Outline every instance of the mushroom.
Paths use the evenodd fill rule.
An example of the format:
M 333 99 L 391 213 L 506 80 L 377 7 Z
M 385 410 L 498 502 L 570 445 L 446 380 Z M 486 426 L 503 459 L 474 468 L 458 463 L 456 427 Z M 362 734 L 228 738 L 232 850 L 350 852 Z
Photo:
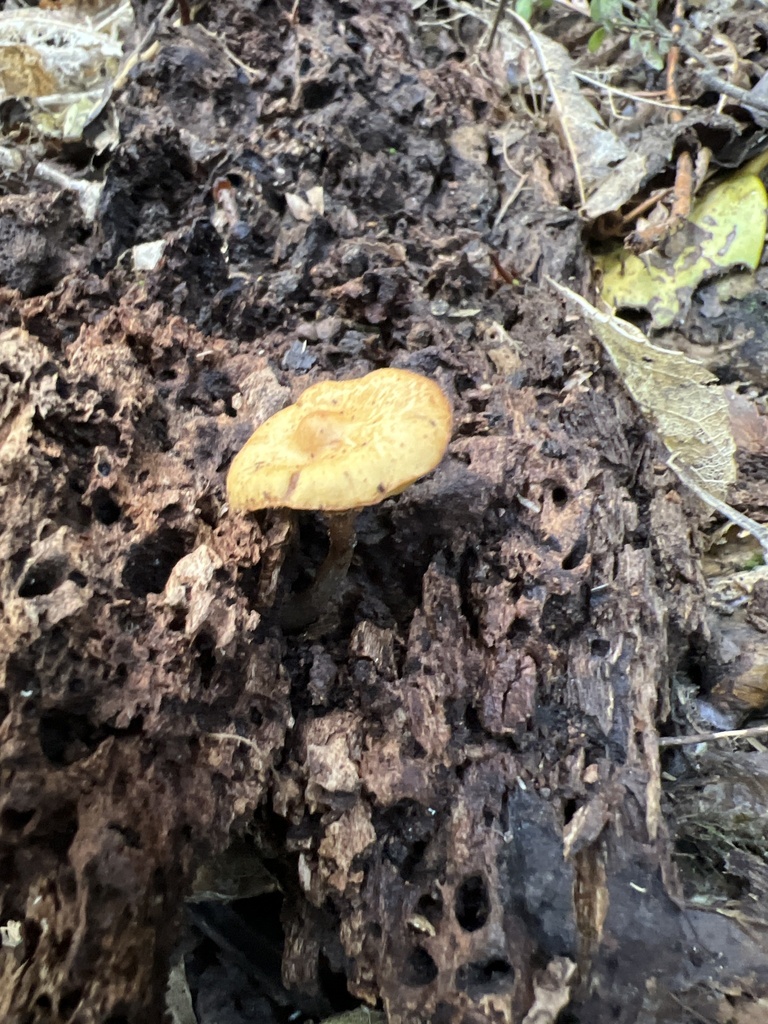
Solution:
M 329 552 L 310 589 L 297 597 L 282 619 L 287 628 L 300 628 L 317 617 L 339 591 L 348 571 L 355 544 L 355 519 L 360 509 L 394 496 L 436 467 L 443 457 L 451 435 L 452 413 L 448 398 L 434 381 L 417 373 L 387 367 L 353 380 L 319 382 L 302 393 L 294 404 L 273 415 L 258 428 L 232 462 L 226 482 L 230 508 L 243 511 L 282 507 L 298 510 L 314 510 L 326 513 L 329 532 Z

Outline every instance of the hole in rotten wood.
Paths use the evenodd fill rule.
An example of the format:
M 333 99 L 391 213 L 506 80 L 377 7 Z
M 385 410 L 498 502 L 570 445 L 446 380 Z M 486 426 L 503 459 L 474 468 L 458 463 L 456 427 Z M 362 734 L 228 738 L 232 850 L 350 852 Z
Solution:
M 13 808 L 5 808 L 0 819 L 4 827 L 10 831 L 21 831 L 29 823 L 36 813 L 35 809 L 28 809 L 20 810 Z
M 456 894 L 455 907 L 456 918 L 461 927 L 466 931 L 473 932 L 483 927 L 487 920 L 490 912 L 490 904 L 486 885 L 484 879 L 479 875 L 474 875 L 465 879 L 459 887 Z
M 413 987 L 426 985 L 434 981 L 438 974 L 438 968 L 430 954 L 422 947 L 418 947 L 413 950 L 407 962 L 403 980 L 406 985 Z
M 587 543 L 585 538 L 580 538 L 562 562 L 562 568 L 567 571 L 577 568 L 582 562 L 587 551 Z
M 78 988 L 70 990 L 62 995 L 59 1000 L 59 1016 L 62 1021 L 69 1021 L 82 1000 L 82 989 Z
M 563 804 L 563 822 L 565 826 L 571 821 L 579 806 L 576 800 L 566 800 Z
M 508 961 L 500 957 L 491 957 L 487 961 L 462 965 L 456 972 L 456 986 L 460 991 L 464 991 L 476 997 L 506 989 L 514 982 L 514 969 Z
M 26 599 L 49 594 L 61 584 L 65 578 L 68 566 L 66 560 L 62 557 L 53 557 L 46 559 L 41 559 L 30 567 L 19 587 L 18 593 L 20 597 Z
M 553 503 L 556 507 L 562 507 L 567 503 L 569 496 L 567 489 L 561 486 L 555 486 L 553 489 L 551 494 Z
M 106 488 L 102 487 L 98 487 L 94 491 L 91 498 L 91 503 L 93 514 L 97 521 L 105 525 L 112 525 L 120 519 L 121 515 L 121 511 L 120 507 Z
M 122 583 L 137 597 L 145 597 L 149 594 L 162 592 L 174 566 L 187 552 L 191 547 L 190 537 L 180 531 L 164 526 L 154 534 L 145 538 L 142 542 L 130 545 L 122 574 Z

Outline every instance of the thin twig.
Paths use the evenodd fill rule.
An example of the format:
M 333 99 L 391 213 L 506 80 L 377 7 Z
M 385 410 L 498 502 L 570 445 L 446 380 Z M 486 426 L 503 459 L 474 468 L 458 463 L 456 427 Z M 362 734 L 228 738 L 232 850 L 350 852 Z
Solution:
M 705 85 L 714 90 L 735 99 L 742 106 L 768 113 L 768 101 L 762 99 L 758 96 L 753 96 L 751 92 L 735 85 L 723 79 L 714 65 L 695 49 L 681 42 L 681 49 L 693 59 L 701 62 L 704 69 L 698 72 L 698 76 Z
M 144 34 L 123 63 L 112 84 L 112 92 L 116 91 L 124 85 L 132 69 L 139 60 L 141 53 L 145 51 L 163 19 L 171 12 L 176 0 L 166 0 L 166 2 L 148 27 Z
M 236 742 L 244 744 L 250 747 L 258 753 L 263 753 L 263 749 L 254 741 L 246 737 L 237 734 L 223 733 L 206 733 L 202 735 L 215 739 Z
M 668 994 L 684 1011 L 697 1019 L 702 1024 L 717 1024 L 715 1018 L 709 1016 L 705 1016 L 678 997 L 674 992 L 667 990 Z
M 72 191 L 76 194 L 86 221 L 90 223 L 94 220 L 103 189 L 104 183 L 100 182 L 74 178 L 52 164 L 45 161 L 40 161 L 33 167 L 33 174 L 37 177 L 64 190 Z
M 499 25 L 504 15 L 507 4 L 507 0 L 498 0 L 498 5 L 491 27 L 486 48 L 489 53 L 495 40 Z
M 527 175 L 515 171 L 519 176 L 518 182 L 502 204 L 494 221 L 493 227 L 497 228 L 506 215 L 512 205 L 520 194 L 523 189 L 527 179 Z
M 528 22 L 514 11 L 510 9 L 507 14 L 519 27 L 527 37 L 528 41 L 534 52 L 548 86 L 551 98 L 559 117 L 559 122 L 570 154 L 580 198 L 580 206 L 586 205 L 586 194 L 579 165 L 577 150 L 570 133 L 560 98 L 552 78 L 552 74 L 540 45 L 536 34 Z
M 543 76 L 546 80 L 552 102 L 558 114 L 560 123 L 571 160 L 582 206 L 586 205 L 586 194 L 580 169 L 577 152 L 564 113 L 557 90 L 553 82 L 552 73 L 548 65 L 537 36 L 528 22 L 513 10 L 509 9 L 505 12 L 521 29 L 535 55 Z M 448 0 L 448 5 L 454 9 L 488 22 L 475 10 L 458 0 Z M 500 4 L 494 19 L 494 31 L 500 21 L 499 9 L 503 14 L 507 4 Z
M 739 511 L 706 490 L 698 483 L 692 472 L 678 463 L 673 454 L 667 462 L 670 467 L 684 484 L 701 500 L 723 516 L 730 522 L 747 532 L 757 540 L 763 551 L 766 564 L 768 564 L 768 528 L 763 524 L 757 522 L 750 517 Z
M 143 36 L 132 50 L 123 60 L 114 79 L 106 84 L 101 101 L 91 110 L 85 123 L 87 125 L 92 123 L 100 114 L 115 93 L 119 91 L 125 84 L 132 69 L 137 63 L 157 30 L 160 23 L 172 10 L 176 0 L 167 0 L 164 4 L 147 29 Z
M 625 245 L 637 252 L 644 251 L 654 246 L 673 233 L 690 214 L 694 187 L 694 164 L 690 149 L 686 144 L 677 155 L 675 181 L 669 210 L 662 208 L 664 216 L 656 221 L 651 220 L 632 231 L 625 241 Z M 684 116 L 680 108 L 677 84 L 677 75 L 681 52 L 679 41 L 682 30 L 682 20 L 684 15 L 683 0 L 675 0 L 675 19 L 671 35 L 672 40 L 667 57 L 666 76 L 666 100 L 671 107 L 670 120 L 672 124 L 680 124 Z
M 654 23 L 653 30 L 657 37 L 671 44 L 677 44 L 685 55 L 697 62 L 703 70 L 698 71 L 699 77 L 706 86 L 736 100 L 742 105 L 768 113 L 768 101 L 752 95 L 750 91 L 734 85 L 721 77 L 718 67 L 688 41 L 690 30 L 685 27 L 678 38 L 657 19 Z M 625 7 L 639 12 L 640 8 L 627 0 L 625 0 Z
M 670 228 L 680 220 L 689 216 L 691 210 L 694 185 L 693 159 L 690 150 L 686 145 L 679 154 L 677 161 L 673 203 L 670 213 Z M 676 80 L 680 54 L 679 40 L 682 32 L 684 13 L 683 0 L 675 0 L 675 19 L 672 30 L 675 43 L 670 47 L 667 66 L 667 99 L 672 104 L 679 104 L 679 98 Z M 684 119 L 681 111 L 675 109 L 670 116 L 671 123 L 678 124 Z
M 678 37 L 657 19 L 649 27 L 658 39 L 663 40 L 671 45 L 678 45 L 685 55 L 696 61 L 703 70 L 698 71 L 698 76 L 706 86 L 737 101 L 741 105 L 768 113 L 768 101 L 752 95 L 751 91 L 741 88 L 722 78 L 718 67 L 687 40 L 691 33 L 689 28 L 683 27 Z M 646 14 L 641 5 L 624 0 L 624 7 L 641 16 Z
M 621 217 L 621 224 L 629 224 L 644 214 L 650 208 L 656 205 L 668 196 L 672 190 L 672 185 L 664 189 L 656 190 L 649 196 L 634 207 Z
M 754 738 L 762 736 L 768 736 L 768 725 L 741 729 L 729 730 L 707 733 L 691 734 L 674 737 L 662 737 L 658 739 L 658 747 L 676 747 L 721 740 L 734 740 Z
M 249 65 L 236 56 L 219 34 L 198 23 L 196 26 L 198 30 L 217 43 L 222 49 L 228 59 L 235 65 L 241 69 L 249 76 L 255 79 L 262 76 L 264 72 Z
M 692 107 L 653 99 L 638 93 L 629 92 L 610 85 L 579 71 L 574 71 L 575 77 L 586 84 L 605 92 L 625 98 L 634 102 L 641 103 L 666 109 L 686 112 L 692 109 Z

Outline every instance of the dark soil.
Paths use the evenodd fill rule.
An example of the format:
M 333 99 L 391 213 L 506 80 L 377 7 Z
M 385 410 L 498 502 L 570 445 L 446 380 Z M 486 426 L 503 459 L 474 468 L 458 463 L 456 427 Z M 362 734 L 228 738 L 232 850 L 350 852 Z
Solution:
M 21 943 L 1 952 L 0 1017 L 9 1024 L 136 1024 L 161 1020 L 170 957 L 186 930 L 188 976 L 202 1006 L 200 979 L 218 961 L 260 996 L 247 1020 L 285 1020 L 293 1010 L 317 1016 L 365 999 L 400 1024 L 522 1020 L 545 979 L 576 964 L 562 1024 L 720 1020 L 725 991 L 766 991 L 766 950 L 730 918 L 683 905 L 661 809 L 657 726 L 667 713 L 670 677 L 703 656 L 709 642 L 697 537 L 699 507 L 683 492 L 594 340 L 545 283 L 546 275 L 584 292 L 590 282 L 569 161 L 554 130 L 520 118 L 510 142 L 501 71 L 460 51 L 425 50 L 406 0 L 299 3 L 208 4 L 198 24 L 160 31 L 158 49 L 115 100 L 121 130 L 95 223 L 87 225 L 71 197 L 22 188 L 2 198 L 0 381 L 0 600 L 0 866 L 2 923 L 21 921 Z M 302 634 L 282 631 L 279 611 L 323 561 L 326 528 L 313 513 L 228 515 L 224 485 L 228 463 L 256 425 L 316 380 L 353 377 L 389 364 L 425 373 L 439 382 L 455 405 L 455 439 L 436 473 L 362 515 L 349 583 L 337 607 Z M 235 906 L 246 938 L 238 941 L 230 904 L 184 905 L 198 867 L 238 836 L 280 885 Z M 134 271 L 130 247 L 163 238 L 168 243 L 157 270 Z M 505 217 L 496 216 L 520 177 L 528 182 Z

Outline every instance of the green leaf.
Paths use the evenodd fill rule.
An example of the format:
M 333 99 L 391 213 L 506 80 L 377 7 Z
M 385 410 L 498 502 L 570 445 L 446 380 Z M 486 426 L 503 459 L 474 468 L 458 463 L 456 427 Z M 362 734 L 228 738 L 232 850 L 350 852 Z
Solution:
M 643 57 L 646 63 L 653 69 L 659 71 L 663 70 L 664 66 L 664 61 L 660 53 L 658 42 L 654 37 L 643 35 L 632 35 L 630 38 L 630 48 L 639 52 Z
M 593 21 L 603 25 L 607 25 L 612 21 L 619 17 L 622 12 L 622 0 L 590 0 L 590 16 Z
M 589 38 L 587 46 L 590 53 L 595 53 L 599 48 L 607 34 L 607 30 L 605 26 L 601 26 L 593 32 Z

